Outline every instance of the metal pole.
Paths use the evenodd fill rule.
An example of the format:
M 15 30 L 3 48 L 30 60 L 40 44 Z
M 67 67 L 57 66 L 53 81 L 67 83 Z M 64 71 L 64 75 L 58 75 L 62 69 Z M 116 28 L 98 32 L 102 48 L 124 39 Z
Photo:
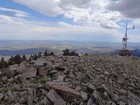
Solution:
M 128 38 L 127 37 L 128 25 L 128 20 L 126 24 L 126 28 L 125 39 L 126 37 L 125 44 L 125 49 L 127 49 L 127 42 Z
M 119 54 L 119 55 L 124 56 L 129 55 L 130 57 L 131 53 L 130 52 L 127 48 L 128 34 L 127 36 L 128 32 L 129 29 L 134 29 L 135 27 L 134 25 L 133 28 L 129 28 L 128 25 L 128 20 L 125 27 L 126 28 L 125 31 L 125 35 L 122 39 L 123 45 L 123 47 Z

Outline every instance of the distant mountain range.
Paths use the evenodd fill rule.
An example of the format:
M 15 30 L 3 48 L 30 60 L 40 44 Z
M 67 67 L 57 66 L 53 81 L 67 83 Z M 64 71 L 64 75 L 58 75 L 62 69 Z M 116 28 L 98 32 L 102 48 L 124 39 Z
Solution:
M 11 56 L 19 54 L 22 55 L 27 55 L 36 54 L 40 52 L 44 52 L 46 50 L 42 48 L 30 48 L 32 49 L 28 49 L 14 50 L 0 50 L 0 55 L 3 56 Z
M 22 55 L 28 55 L 35 54 L 40 52 L 44 52 L 47 48 L 48 51 L 52 51 L 56 54 L 62 54 L 63 50 L 67 48 L 71 50 L 75 51 L 82 54 L 86 53 L 91 54 L 99 54 L 104 55 L 102 54 L 109 55 L 118 55 L 119 51 L 120 50 L 122 46 L 121 43 L 103 42 L 89 42 L 71 41 L 0 41 L 0 55 L 3 56 L 11 56 L 19 54 Z M 139 57 L 140 57 L 140 44 L 138 43 L 129 43 L 129 46 L 128 46 L 131 51 L 132 55 Z

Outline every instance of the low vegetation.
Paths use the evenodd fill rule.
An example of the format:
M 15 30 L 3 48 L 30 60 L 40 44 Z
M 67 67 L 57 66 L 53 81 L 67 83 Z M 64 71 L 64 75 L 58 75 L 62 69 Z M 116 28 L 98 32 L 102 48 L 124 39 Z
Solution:
M 46 49 L 43 54 L 40 52 L 38 54 L 34 54 L 27 58 L 26 55 L 22 55 L 18 54 L 14 56 L 11 56 L 7 62 L 3 57 L 2 57 L 0 61 L 0 69 L 5 68 L 6 68 L 10 65 L 17 64 L 19 65 L 21 62 L 26 61 L 37 60 L 39 58 L 45 56 L 43 57 L 48 56 L 54 56 L 55 55 L 54 52 L 48 52 L 48 50 Z M 65 49 L 64 51 L 63 49 L 63 56 L 78 56 L 78 53 L 74 52 L 76 51 L 71 51 L 70 53 L 69 49 Z
M 77 55 L 79 54 L 74 51 L 70 52 L 69 49 L 65 49 L 64 51 L 63 49 L 63 56 L 79 56 Z

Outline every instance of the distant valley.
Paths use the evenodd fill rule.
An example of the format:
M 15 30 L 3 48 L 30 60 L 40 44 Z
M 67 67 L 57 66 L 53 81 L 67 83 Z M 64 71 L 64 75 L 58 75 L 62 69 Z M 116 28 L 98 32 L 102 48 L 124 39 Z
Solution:
M 61 54 L 62 54 L 63 50 L 67 48 L 71 50 L 75 51 L 81 54 L 86 54 L 84 53 L 93 54 L 97 54 L 114 55 L 118 55 L 119 51 L 122 47 L 121 43 L 97 42 L 92 42 L 68 41 L 47 41 L 43 40 L 45 41 L 0 41 L 0 56 L 12 56 L 17 54 L 24 55 L 28 55 L 35 54 L 40 52 L 44 52 L 46 49 L 51 52 L 54 52 L 56 55 Z M 136 56 L 140 57 L 140 44 L 136 43 L 130 43 L 128 46 L 134 56 Z

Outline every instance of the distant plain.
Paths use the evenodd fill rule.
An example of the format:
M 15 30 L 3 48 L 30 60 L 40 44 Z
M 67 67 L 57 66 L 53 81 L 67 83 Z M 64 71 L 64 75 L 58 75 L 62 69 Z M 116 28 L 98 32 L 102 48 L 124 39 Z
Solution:
M 26 41 L 22 40 L 1 40 L 0 43 L 0 56 L 13 56 L 17 54 L 24 55 L 24 54 L 26 55 L 37 54 L 35 53 L 44 52 L 47 48 L 47 50 L 55 53 L 56 55 L 61 54 L 62 54 L 63 50 L 67 48 L 68 49 L 75 51 L 81 54 L 86 54 L 84 53 L 93 54 L 102 54 L 113 55 L 117 55 L 120 49 L 122 49 L 122 43 L 116 42 L 98 42 L 76 41 L 56 41 L 38 40 L 31 41 L 31 40 Z M 138 43 L 128 43 L 128 49 L 130 49 L 135 56 L 140 56 L 140 44 Z

